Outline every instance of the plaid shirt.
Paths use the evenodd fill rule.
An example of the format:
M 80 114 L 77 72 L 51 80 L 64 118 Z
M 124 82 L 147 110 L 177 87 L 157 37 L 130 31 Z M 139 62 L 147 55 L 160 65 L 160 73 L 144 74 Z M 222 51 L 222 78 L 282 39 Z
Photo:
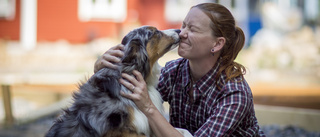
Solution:
M 263 132 L 260 129 L 255 116 L 251 90 L 245 80 L 240 77 L 234 79 L 227 82 L 225 81 L 226 75 L 222 73 L 219 83 L 223 85 L 220 91 L 215 84 L 215 77 L 220 63 L 218 63 L 204 76 L 193 85 L 189 85 L 191 84 L 188 61 L 189 60 L 181 58 L 167 63 L 165 67 L 161 71 L 160 81 L 158 87 L 158 89 L 161 94 L 164 101 L 168 101 L 170 105 L 170 122 L 173 126 L 186 129 L 195 136 L 203 137 L 232 136 L 243 136 L 247 137 L 252 136 L 264 136 Z M 193 99 L 192 103 L 188 92 L 193 87 Z

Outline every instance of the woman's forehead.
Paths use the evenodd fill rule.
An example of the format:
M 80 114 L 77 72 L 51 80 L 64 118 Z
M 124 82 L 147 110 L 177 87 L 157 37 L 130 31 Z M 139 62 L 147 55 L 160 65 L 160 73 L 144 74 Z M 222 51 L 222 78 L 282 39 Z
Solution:
M 202 27 L 209 26 L 209 25 L 211 21 L 209 17 L 202 11 L 198 8 L 195 7 L 195 8 L 190 9 L 190 10 L 184 20 L 183 23 L 187 25 L 191 25 L 199 27 Z

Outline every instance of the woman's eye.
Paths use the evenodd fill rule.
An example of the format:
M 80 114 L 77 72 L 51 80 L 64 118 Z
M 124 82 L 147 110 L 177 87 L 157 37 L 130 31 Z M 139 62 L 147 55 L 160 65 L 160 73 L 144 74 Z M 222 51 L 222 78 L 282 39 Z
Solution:
M 185 24 L 182 24 L 181 29 L 185 28 Z
M 190 29 L 191 33 L 192 32 L 196 31 L 192 26 Z

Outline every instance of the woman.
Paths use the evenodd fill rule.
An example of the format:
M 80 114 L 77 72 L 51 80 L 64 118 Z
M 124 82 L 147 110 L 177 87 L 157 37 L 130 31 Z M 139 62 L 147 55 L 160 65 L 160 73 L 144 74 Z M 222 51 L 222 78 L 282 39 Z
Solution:
M 136 86 L 130 95 L 122 93 L 123 96 L 133 100 L 142 112 L 148 117 L 149 123 L 153 131 L 157 136 L 172 137 L 183 136 L 174 128 L 181 128 L 186 129 L 194 136 L 201 136 L 205 137 L 212 136 L 264 136 L 258 125 L 254 110 L 252 93 L 249 86 L 243 76 L 245 73 L 245 68 L 240 64 L 234 62 L 239 52 L 243 47 L 245 38 L 242 30 L 235 25 L 235 21 L 230 11 L 221 5 L 212 3 L 204 3 L 192 7 L 183 22 L 179 36 L 181 40 L 178 49 L 178 53 L 182 58 L 168 62 L 162 69 L 158 87 L 164 101 L 168 101 L 170 105 L 170 122 L 169 124 L 152 103 L 147 94 L 145 82 L 138 71 L 134 71 L 135 78 L 126 74 L 121 75 L 129 81 L 121 79 L 120 82 L 131 90 L 131 86 Z M 122 45 L 118 45 L 105 53 L 95 64 L 95 71 L 103 67 L 117 67 L 111 62 L 119 62 L 122 55 Z

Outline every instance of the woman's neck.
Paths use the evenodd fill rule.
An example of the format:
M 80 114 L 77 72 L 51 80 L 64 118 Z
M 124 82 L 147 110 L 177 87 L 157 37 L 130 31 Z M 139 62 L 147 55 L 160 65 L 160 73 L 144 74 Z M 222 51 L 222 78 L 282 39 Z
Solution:
M 212 69 L 216 63 L 218 59 L 218 57 L 213 57 L 209 58 L 196 60 L 189 59 L 190 73 L 190 74 L 194 81 L 198 81 L 200 79 Z

